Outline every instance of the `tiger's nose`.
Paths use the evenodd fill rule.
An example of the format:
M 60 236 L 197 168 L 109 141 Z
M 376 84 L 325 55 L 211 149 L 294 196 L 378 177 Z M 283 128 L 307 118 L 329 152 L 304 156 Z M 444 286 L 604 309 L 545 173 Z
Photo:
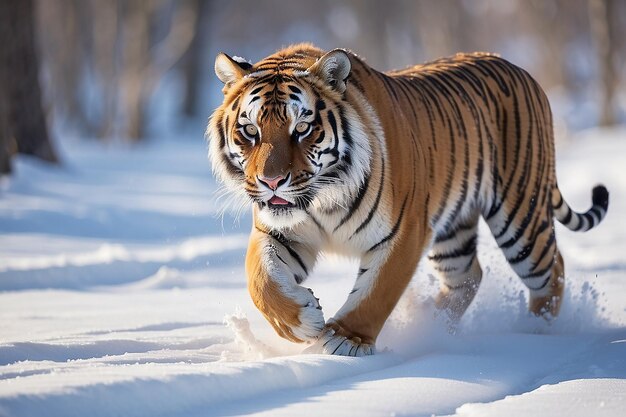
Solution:
M 261 176 L 257 176 L 258 180 L 264 185 L 271 189 L 271 190 L 275 190 L 286 181 L 287 178 L 283 176 L 279 175 L 278 176 L 271 178 Z

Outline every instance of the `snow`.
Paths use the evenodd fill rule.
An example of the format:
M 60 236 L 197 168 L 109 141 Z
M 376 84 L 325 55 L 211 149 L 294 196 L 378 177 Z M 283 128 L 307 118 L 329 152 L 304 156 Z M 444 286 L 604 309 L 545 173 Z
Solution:
M 17 158 L 15 175 L 0 182 L 0 416 L 226 416 L 249 415 L 286 416 L 535 416 L 622 416 L 626 407 L 626 243 L 626 130 L 590 130 L 558 146 L 558 179 L 563 194 L 573 207 L 584 211 L 590 204 L 590 189 L 602 181 L 612 194 L 609 212 L 603 224 L 586 234 L 576 234 L 557 225 L 557 237 L 566 262 L 567 289 L 561 316 L 551 325 L 527 315 L 525 288 L 509 268 L 483 224 L 478 248 L 485 275 L 477 297 L 455 332 L 449 333 L 445 321 L 434 313 L 432 298 L 438 289 L 428 265 L 421 265 L 410 287 L 383 330 L 377 344 L 378 354 L 364 359 L 301 354 L 305 347 L 279 339 L 254 307 L 247 293 L 243 262 L 251 220 L 249 214 L 221 216 L 222 204 L 206 158 L 206 145 L 202 139 L 167 141 L 134 147 L 106 146 L 85 142 L 62 141 L 66 167 L 58 169 L 24 157 Z M 357 268 L 356 262 L 328 256 L 307 282 L 320 298 L 327 318 L 340 308 L 351 287 Z

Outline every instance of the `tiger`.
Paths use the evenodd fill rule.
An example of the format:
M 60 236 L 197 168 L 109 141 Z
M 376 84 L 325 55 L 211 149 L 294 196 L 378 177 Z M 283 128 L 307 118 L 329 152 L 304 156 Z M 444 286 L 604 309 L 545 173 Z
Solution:
M 247 288 L 255 305 L 281 338 L 310 344 L 304 351 L 356 357 L 375 354 L 377 337 L 415 272 L 421 257 L 429 259 L 441 285 L 434 306 L 458 322 L 476 295 L 483 273 L 477 257 L 477 231 L 480 217 L 484 219 L 509 264 L 529 290 L 528 308 L 531 314 L 552 320 L 559 314 L 565 283 L 564 261 L 557 247 L 553 219 L 576 231 L 590 230 L 605 217 L 608 207 L 608 190 L 601 184 L 593 188 L 591 209 L 577 214 L 565 201 L 556 183 L 552 112 L 545 93 L 529 73 L 497 55 L 488 53 L 463 53 L 401 70 L 379 72 L 350 50 L 336 49 L 326 52 L 308 43 L 286 47 L 254 64 L 220 52 L 215 59 L 215 73 L 223 85 L 223 103 L 211 114 L 206 131 L 211 164 L 216 177 L 228 191 L 251 202 L 253 223 L 245 260 Z M 304 284 L 322 253 L 334 253 L 358 259 L 360 269 L 343 306 L 326 322 L 319 299 Z

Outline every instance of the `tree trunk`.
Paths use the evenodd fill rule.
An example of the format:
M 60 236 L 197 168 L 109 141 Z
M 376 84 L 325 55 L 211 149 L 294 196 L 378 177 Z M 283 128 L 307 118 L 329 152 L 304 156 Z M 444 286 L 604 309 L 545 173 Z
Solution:
M 124 26 L 123 73 L 121 78 L 122 104 L 123 111 L 126 117 L 126 136 L 132 142 L 137 142 L 144 139 L 144 133 L 145 124 L 144 115 L 146 103 L 144 101 L 144 90 L 149 62 L 149 26 L 151 9 L 155 3 L 141 0 L 129 0 L 125 3 Z
M 1 0 L 0 5 L 0 59 L 0 64 L 4 67 L 2 72 L 3 82 L 9 99 L 6 118 L 10 134 L 15 140 L 17 144 L 17 152 L 35 156 L 50 162 L 59 162 L 51 145 L 41 100 L 41 93 L 39 79 L 39 65 L 35 47 L 34 25 L 35 21 L 33 0 Z
M 193 38 L 195 27 L 194 11 L 192 2 L 178 2 L 174 12 L 171 18 L 169 30 L 162 40 L 157 43 L 150 29 L 154 23 L 160 4 L 156 1 L 134 0 L 127 0 L 124 22 L 124 38 L 122 86 L 122 104 L 126 118 L 126 135 L 130 141 L 136 142 L 145 138 L 146 123 L 145 117 L 150 98 L 156 87 L 158 82 L 171 67 L 176 64 L 187 50 Z
M 8 101 L 6 91 L 4 84 L 4 77 L 2 73 L 3 67 L 4 66 L 0 65 L 0 174 L 7 174 L 11 172 L 11 153 L 8 145 L 13 141 L 8 123 Z
M 6 65 L 2 65 L 5 60 L 5 54 L 1 51 L 5 48 L 0 48 L 0 174 L 8 174 L 12 171 L 11 162 L 11 157 L 13 153 L 14 145 L 14 141 L 9 124 L 9 113 L 10 109 L 9 104 L 10 103 L 7 89 L 5 72 L 7 71 Z M 0 39 L 5 39 L 5 30 L 3 26 L 0 26 Z
M 589 0 L 589 12 L 591 28 L 591 33 L 594 40 L 598 56 L 600 83 L 601 90 L 600 117 L 599 124 L 602 126 L 612 126 L 617 123 L 614 102 L 615 93 L 617 88 L 617 77 L 614 62 L 616 53 L 614 34 L 616 30 L 612 27 L 614 22 L 613 10 L 615 5 L 612 0 Z
M 120 92 L 116 86 L 118 74 L 117 57 L 120 29 L 119 14 L 120 2 L 116 0 L 110 0 L 105 2 L 97 0 L 91 0 L 91 12 L 93 23 L 91 28 L 93 40 L 92 48 L 94 71 L 100 80 L 100 92 L 102 107 L 96 134 L 99 139 L 104 140 L 109 139 L 116 134 L 116 115 Z
M 197 110 L 199 94 L 199 86 L 201 71 L 202 59 L 202 50 L 203 36 L 205 32 L 205 27 L 202 23 L 203 18 L 205 18 L 208 7 L 207 1 L 203 0 L 190 0 L 191 6 L 193 10 L 195 18 L 195 28 L 193 37 L 183 59 L 182 65 L 184 74 L 185 92 L 183 106 L 183 113 L 187 116 L 191 117 L 197 115 Z

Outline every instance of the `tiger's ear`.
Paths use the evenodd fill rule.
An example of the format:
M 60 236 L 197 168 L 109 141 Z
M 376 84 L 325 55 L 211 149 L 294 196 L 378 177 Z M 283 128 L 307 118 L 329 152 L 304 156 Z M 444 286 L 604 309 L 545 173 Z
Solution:
M 225 88 L 227 88 L 234 83 L 249 73 L 252 65 L 246 62 L 242 59 L 234 59 L 222 52 L 217 55 L 215 62 L 215 72 L 218 78 L 225 84 Z
M 308 72 L 317 76 L 326 82 L 339 92 L 342 93 L 346 90 L 346 82 L 351 70 L 351 63 L 348 55 L 343 49 L 336 49 L 327 53 L 317 60 L 308 70 Z

